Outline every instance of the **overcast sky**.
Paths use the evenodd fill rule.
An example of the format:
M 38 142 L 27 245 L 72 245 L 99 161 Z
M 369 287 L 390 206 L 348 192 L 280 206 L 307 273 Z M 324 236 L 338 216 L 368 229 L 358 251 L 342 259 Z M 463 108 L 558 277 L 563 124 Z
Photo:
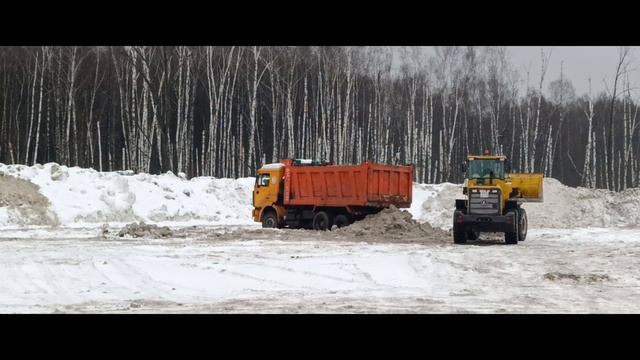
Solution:
M 601 91 L 606 89 L 605 85 L 611 88 L 613 84 L 613 78 L 618 59 L 618 47 L 596 46 L 507 46 L 511 63 L 517 68 L 523 81 L 523 90 L 526 82 L 527 71 L 529 71 L 529 78 L 530 86 L 536 87 L 539 80 L 541 60 L 541 49 L 544 49 L 546 56 L 551 53 L 550 60 L 544 83 L 544 91 L 548 94 L 548 86 L 550 82 L 559 78 L 560 74 L 561 62 L 563 62 L 563 68 L 564 76 L 572 81 L 578 97 L 589 92 L 589 77 L 591 77 L 592 91 L 594 95 Z M 631 68 L 640 69 L 640 48 L 634 47 L 631 53 Z M 631 87 L 637 87 L 640 83 L 640 71 L 630 71 Z M 433 47 L 424 47 L 426 54 L 434 54 Z M 635 95 L 640 97 L 640 90 L 636 90 Z
M 564 76 L 571 80 L 578 96 L 587 93 L 589 89 L 589 80 L 590 76 L 593 94 L 605 89 L 605 84 L 611 89 L 619 54 L 618 47 L 576 46 L 556 46 L 552 47 L 543 47 L 545 54 L 551 53 L 550 63 L 545 80 L 545 84 L 559 78 L 562 61 Z M 541 53 L 541 46 L 518 47 L 508 47 L 511 58 L 512 64 L 518 68 L 523 78 L 526 78 L 526 72 L 530 67 L 530 82 L 537 83 L 540 75 Z M 631 67 L 636 67 L 639 53 L 638 49 L 632 48 Z M 635 70 L 630 75 L 632 87 L 636 82 L 632 80 L 639 75 Z

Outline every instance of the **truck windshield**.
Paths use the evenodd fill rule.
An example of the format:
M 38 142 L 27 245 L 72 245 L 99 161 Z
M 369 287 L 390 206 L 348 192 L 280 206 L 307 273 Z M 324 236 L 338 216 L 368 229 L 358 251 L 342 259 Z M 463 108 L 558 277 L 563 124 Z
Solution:
M 500 160 L 470 160 L 468 168 L 468 179 L 476 179 L 480 178 L 484 179 L 495 178 L 504 179 L 504 162 Z

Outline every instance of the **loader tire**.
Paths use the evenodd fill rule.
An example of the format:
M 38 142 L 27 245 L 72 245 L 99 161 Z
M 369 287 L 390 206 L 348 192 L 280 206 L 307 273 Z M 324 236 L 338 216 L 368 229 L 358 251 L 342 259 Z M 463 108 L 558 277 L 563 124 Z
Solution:
M 272 210 L 268 210 L 263 216 L 262 223 L 262 227 L 265 228 L 274 228 L 278 227 L 278 221 L 276 213 Z
M 479 231 L 467 231 L 466 235 L 468 240 L 477 240 L 479 237 Z
M 518 243 L 518 234 L 515 232 L 505 232 L 505 243 L 509 245 L 513 245 Z
M 526 238 L 527 233 L 528 221 L 525 209 L 520 208 L 519 210 L 518 208 L 518 241 L 524 241 Z
M 316 213 L 313 219 L 313 229 L 316 230 L 329 230 L 332 223 L 332 219 L 329 213 L 328 213 L 324 211 L 318 211 L 320 212 Z
M 514 228 L 513 231 L 507 232 L 504 233 L 505 239 L 505 243 L 511 245 L 517 244 L 518 242 L 519 234 L 518 221 L 517 221 L 519 212 L 516 208 L 516 210 L 512 210 L 514 211 L 515 223 L 513 224 Z
M 454 231 L 453 234 L 454 243 L 457 244 L 465 244 L 467 240 L 466 235 L 466 233 L 462 231 Z
M 465 244 L 467 240 L 467 233 L 457 224 L 456 220 L 457 210 L 453 215 L 453 226 L 452 230 L 453 238 L 455 244 Z
M 458 226 L 454 224 L 453 229 L 453 239 L 455 244 L 465 244 L 467 241 L 467 235 L 465 231 L 461 230 Z

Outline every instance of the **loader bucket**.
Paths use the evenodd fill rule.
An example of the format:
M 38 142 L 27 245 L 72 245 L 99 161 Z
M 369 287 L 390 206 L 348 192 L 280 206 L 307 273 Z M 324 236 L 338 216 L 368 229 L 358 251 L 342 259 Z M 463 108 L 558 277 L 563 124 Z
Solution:
M 512 187 L 519 193 L 521 200 L 529 202 L 543 202 L 543 182 L 544 174 L 538 174 L 512 173 L 514 174 L 509 174 L 509 179 L 512 183 Z

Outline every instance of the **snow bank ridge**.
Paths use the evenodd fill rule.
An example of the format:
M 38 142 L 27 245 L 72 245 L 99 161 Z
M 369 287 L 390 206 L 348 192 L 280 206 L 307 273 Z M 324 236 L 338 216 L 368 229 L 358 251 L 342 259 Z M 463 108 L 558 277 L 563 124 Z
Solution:
M 34 194 L 38 195 L 36 186 L 15 184 L 5 185 L 4 195 L 0 188 L 0 226 L 33 224 L 42 225 L 60 224 L 64 225 L 93 223 L 142 221 L 151 223 L 164 221 L 199 222 L 221 225 L 255 225 L 252 218 L 252 194 L 255 178 L 223 179 L 208 177 L 199 177 L 188 180 L 182 172 L 177 176 L 170 172 L 160 175 L 136 174 L 132 171 L 99 172 L 95 170 L 49 164 L 30 166 L 0 164 L 0 175 L 8 175 L 31 182 L 39 187 L 39 192 L 49 202 L 48 209 L 28 212 L 30 205 L 43 203 Z M 600 189 L 574 188 L 563 185 L 557 179 L 545 178 L 544 183 L 544 203 L 524 203 L 528 214 L 530 228 L 572 228 L 587 227 L 640 226 L 640 189 L 630 189 L 617 193 Z M 463 197 L 462 185 L 449 183 L 436 184 L 414 184 L 413 203 L 409 210 L 414 220 L 447 230 L 451 228 L 455 199 Z M 14 197 L 16 190 L 25 192 Z M 25 214 L 30 214 L 25 224 Z M 44 222 L 35 218 L 46 218 Z
M 211 177 L 200 177 L 187 180 L 185 176 L 176 176 L 170 172 L 161 175 L 135 174 L 131 171 L 103 172 L 76 167 L 71 168 L 53 163 L 42 165 L 29 166 L 0 164 L 0 174 L 9 175 L 32 182 L 40 188 L 40 193 L 49 199 L 51 209 L 56 215 L 62 225 L 89 223 L 148 221 L 146 222 L 199 220 L 221 224 L 244 224 L 253 223 L 251 216 L 252 206 L 251 202 L 254 178 L 230 179 L 219 179 Z M 0 226 L 9 224 L 7 211 L 0 207 Z

